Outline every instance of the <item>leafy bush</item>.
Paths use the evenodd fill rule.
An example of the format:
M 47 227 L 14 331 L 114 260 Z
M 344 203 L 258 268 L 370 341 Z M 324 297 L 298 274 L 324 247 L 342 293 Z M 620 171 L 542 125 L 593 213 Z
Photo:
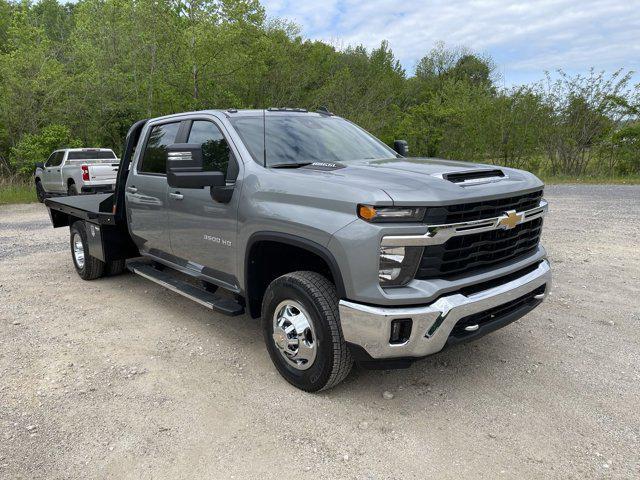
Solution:
M 26 176 L 32 174 L 37 162 L 44 162 L 54 150 L 61 148 L 73 148 L 82 146 L 81 142 L 77 139 L 72 138 L 70 130 L 67 126 L 54 124 L 43 128 L 40 134 L 27 134 L 23 136 L 18 144 L 11 149 L 9 160 L 11 166 L 19 175 Z
M 611 138 L 611 149 L 609 157 L 610 171 L 614 171 L 618 174 L 624 176 L 640 173 L 640 122 L 635 122 L 624 126 L 615 132 Z

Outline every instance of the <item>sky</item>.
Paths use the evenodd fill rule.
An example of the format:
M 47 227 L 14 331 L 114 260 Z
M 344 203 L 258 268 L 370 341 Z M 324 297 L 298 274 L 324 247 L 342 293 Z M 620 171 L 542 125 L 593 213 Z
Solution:
M 412 74 L 416 64 L 439 40 L 450 46 L 464 46 L 478 52 L 489 54 L 497 64 L 502 83 L 506 86 L 537 81 L 544 77 L 544 72 L 562 69 L 571 74 L 587 73 L 590 67 L 610 73 L 622 67 L 640 72 L 640 0 L 535 0 L 529 1 L 489 0 L 261 0 L 269 16 L 289 19 L 298 24 L 304 37 L 326 41 L 339 48 L 361 44 L 369 48 L 377 47 L 386 39 L 408 74 Z M 640 74 L 634 74 L 633 82 L 640 82 Z

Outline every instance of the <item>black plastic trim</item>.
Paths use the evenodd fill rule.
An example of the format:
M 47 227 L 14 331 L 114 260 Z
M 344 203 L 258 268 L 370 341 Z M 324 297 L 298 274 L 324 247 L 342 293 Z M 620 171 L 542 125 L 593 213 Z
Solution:
M 249 280 L 248 275 L 251 249 L 255 243 L 262 241 L 269 241 L 283 243 L 304 249 L 319 256 L 327 263 L 333 277 L 339 298 L 346 298 L 346 293 L 343 278 L 338 263 L 330 251 L 325 247 L 317 243 L 304 238 L 289 234 L 278 232 L 264 231 L 266 232 L 257 232 L 251 235 L 246 245 L 245 252 L 245 267 L 244 271 L 245 275 L 244 281 L 245 285 L 244 292 L 249 292 Z
M 506 326 L 514 322 L 530 312 L 542 303 L 542 299 L 528 303 L 526 303 L 505 315 L 498 317 L 495 319 L 480 326 L 479 329 L 474 332 L 469 333 L 463 336 L 450 335 L 444 348 L 454 345 L 473 341 L 490 333 Z
M 381 370 L 404 369 L 409 368 L 414 362 L 427 357 L 404 357 L 384 359 L 375 359 L 369 355 L 363 347 L 353 343 L 347 342 L 347 345 L 354 360 L 360 368 L 371 370 Z
M 125 139 L 124 149 L 116 180 L 114 205 L 115 207 L 115 218 L 116 222 L 126 222 L 125 201 L 125 188 L 135 147 L 139 144 L 142 131 L 148 119 L 144 119 L 136 122 L 129 129 Z

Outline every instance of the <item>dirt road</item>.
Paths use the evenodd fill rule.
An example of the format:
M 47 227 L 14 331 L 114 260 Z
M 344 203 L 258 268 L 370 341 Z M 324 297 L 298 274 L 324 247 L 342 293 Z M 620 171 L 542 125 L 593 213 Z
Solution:
M 68 244 L 68 229 L 52 230 L 43 205 L 0 206 L 0 479 L 196 479 L 252 479 L 325 478 L 329 479 L 520 478 L 640 478 L 640 186 L 554 186 L 546 188 L 551 205 L 544 238 L 554 269 L 554 289 L 549 301 L 520 321 L 471 344 L 459 346 L 400 371 L 356 371 L 336 389 L 317 395 L 301 393 L 283 381 L 270 363 L 256 320 L 220 316 L 131 274 L 84 283 L 73 271 Z M 382 398 L 385 391 L 393 393 L 393 399 Z

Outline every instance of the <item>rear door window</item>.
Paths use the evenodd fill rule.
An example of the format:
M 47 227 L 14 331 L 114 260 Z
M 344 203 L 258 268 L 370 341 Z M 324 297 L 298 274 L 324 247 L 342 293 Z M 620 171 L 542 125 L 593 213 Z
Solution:
M 166 174 L 167 147 L 175 142 L 180 126 L 180 122 L 176 122 L 153 126 L 151 130 L 142 157 L 140 165 L 137 170 L 142 173 L 161 174 Z

